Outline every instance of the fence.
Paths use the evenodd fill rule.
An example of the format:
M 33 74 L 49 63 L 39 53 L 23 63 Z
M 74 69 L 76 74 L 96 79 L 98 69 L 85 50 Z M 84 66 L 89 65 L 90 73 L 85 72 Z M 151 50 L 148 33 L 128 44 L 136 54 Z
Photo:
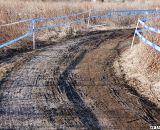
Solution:
M 31 37 L 32 35 L 33 41 L 33 48 L 34 50 L 36 46 L 35 41 L 35 33 L 36 31 L 40 31 L 48 29 L 52 29 L 54 28 L 68 26 L 68 25 L 80 23 L 88 21 L 87 22 L 87 27 L 91 26 L 90 25 L 90 21 L 93 19 L 99 19 L 97 18 L 103 19 L 117 17 L 130 17 L 135 16 L 139 17 L 149 15 L 156 15 L 160 14 L 160 11 L 157 9 L 152 9 L 150 10 L 88 10 L 90 11 L 74 14 L 70 14 L 66 16 L 59 16 L 51 18 L 33 18 L 25 20 L 23 20 L 13 23 L 2 25 L 0 25 L 0 27 L 10 26 L 15 24 L 29 22 L 30 24 L 30 26 L 25 34 L 21 36 L 11 40 L 5 43 L 0 44 L 0 48 L 3 48 L 14 43 L 23 39 L 27 37 Z M 135 35 L 137 34 L 144 42 L 159 51 L 160 51 L 160 47 L 153 43 L 152 43 L 143 37 L 140 32 L 142 32 L 142 30 L 137 30 L 139 22 L 146 30 L 153 31 L 157 33 L 160 33 L 160 30 L 152 27 L 150 27 L 144 23 L 146 21 L 152 19 L 150 18 L 144 18 L 138 20 L 137 29 L 136 27 Z M 48 26 L 36 27 L 37 22 L 41 22 L 50 20 L 51 21 L 58 20 L 56 19 L 61 19 L 65 20 L 69 18 L 69 17 L 82 15 L 83 14 L 88 14 L 88 16 L 84 18 L 79 19 L 75 19 L 69 22 L 61 23 L 62 24 L 57 24 L 50 26 Z M 132 44 L 133 46 L 133 41 Z M 96 14 L 97 13 L 99 14 Z M 94 15 L 91 15 L 92 14 Z
M 160 52 L 160 46 L 157 45 L 157 44 L 150 41 L 144 37 L 141 33 L 144 33 L 146 31 L 150 31 L 155 33 L 160 34 L 160 29 L 159 28 L 155 28 L 150 26 L 144 23 L 146 22 L 150 20 L 151 20 L 155 19 L 160 18 L 160 16 L 156 17 L 150 18 L 147 18 L 139 19 L 137 23 L 137 25 L 134 36 L 132 43 L 131 49 L 132 48 L 135 36 L 137 34 L 140 39 L 146 44 Z M 142 29 L 138 29 L 139 23 L 143 28 Z

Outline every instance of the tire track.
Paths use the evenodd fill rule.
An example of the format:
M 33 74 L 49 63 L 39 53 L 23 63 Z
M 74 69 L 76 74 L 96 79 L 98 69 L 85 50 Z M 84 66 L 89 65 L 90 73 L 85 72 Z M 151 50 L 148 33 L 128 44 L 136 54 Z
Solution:
M 72 69 L 78 63 L 77 61 L 81 59 L 86 52 L 93 48 L 96 48 L 103 41 L 114 34 L 110 31 L 105 31 L 102 33 L 97 32 L 92 33 L 68 40 L 61 44 L 47 47 L 41 50 L 38 55 L 33 57 L 31 60 L 12 72 L 9 77 L 7 77 L 1 86 L 0 95 L 0 120 L 4 122 L 0 122 L 0 129 L 42 129 L 46 129 L 53 130 L 51 129 L 72 128 L 99 128 L 98 121 L 90 109 L 86 106 L 84 101 L 76 91 L 71 84 L 74 84 L 69 76 L 68 70 Z M 62 88 L 64 87 L 66 92 L 64 94 Z M 74 60 L 75 56 L 79 59 Z M 81 58 L 78 58 L 79 53 Z M 66 89 L 67 85 L 69 87 Z
M 47 130 L 58 129 L 109 129 L 114 130 L 129 129 L 133 130 L 144 129 L 148 129 L 149 124 L 152 125 L 157 124 L 158 121 L 150 110 L 154 109 L 148 107 L 152 106 L 146 102 L 141 96 L 141 98 L 128 86 L 126 81 L 124 81 L 124 77 L 120 78 L 116 77 L 113 67 L 113 62 L 120 52 L 122 45 L 132 34 L 133 30 L 111 30 L 109 31 L 94 31 L 77 36 L 58 45 L 50 46 L 41 49 L 38 55 L 33 57 L 31 60 L 12 72 L 5 80 L 1 86 L 0 95 L 0 129 L 13 129 L 17 130 L 20 129 L 24 130 L 37 129 Z M 92 51 L 99 49 L 104 41 L 106 41 L 105 55 L 104 59 L 101 58 L 102 54 L 97 52 L 98 58 L 94 52 L 92 57 L 96 61 L 88 60 L 92 63 L 86 63 L 82 65 L 84 57 L 88 54 L 92 54 Z M 102 75 L 93 77 L 92 71 L 99 74 L 100 73 Z M 102 68 L 101 72 L 96 72 L 98 68 Z M 80 71 L 83 70 L 84 74 L 80 76 Z M 94 68 L 90 67 L 94 65 Z M 136 127 L 135 125 L 140 125 Z

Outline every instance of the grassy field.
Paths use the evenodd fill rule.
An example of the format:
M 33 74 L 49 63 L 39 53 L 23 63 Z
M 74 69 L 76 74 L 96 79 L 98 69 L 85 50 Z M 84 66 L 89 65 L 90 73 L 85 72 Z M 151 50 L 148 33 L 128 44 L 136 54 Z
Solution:
M 0 3 L 0 25 L 7 24 L 5 23 L 10 23 L 24 19 L 42 17 L 47 17 L 45 18 L 51 17 L 65 15 L 72 13 L 83 12 L 89 11 L 91 9 L 97 9 L 101 10 L 110 9 L 145 9 L 156 8 L 158 4 L 160 6 L 160 2 L 156 1 L 156 2 L 147 1 L 143 4 L 142 5 L 142 0 L 133 1 L 131 5 L 130 2 L 119 3 L 115 2 L 103 2 L 105 3 L 97 2 L 96 4 L 93 2 L 80 2 L 82 3 L 76 2 L 70 2 L 72 3 L 64 2 L 55 2 L 49 1 L 45 2 L 39 1 L 23 1 L 1 0 Z M 23 24 L 19 24 L 11 26 L 4 27 L 0 27 L 0 35 L 1 33 L 0 43 L 3 43 L 16 37 L 22 35 L 25 31 L 26 33 L 28 26 L 29 28 L 29 23 L 21 23 Z M 115 24 L 119 24 L 125 26 L 126 23 L 130 23 L 130 19 L 132 24 L 133 22 L 134 23 L 136 19 L 134 20 L 130 18 L 120 19 L 120 17 L 117 21 L 117 19 L 109 21 L 110 22 L 114 22 Z M 78 18 L 87 17 L 88 17 L 88 12 L 87 14 L 79 16 Z M 63 21 L 54 21 L 54 23 L 63 23 Z M 43 23 L 39 23 L 40 27 Z M 57 31 L 56 29 L 56 33 L 57 35 Z

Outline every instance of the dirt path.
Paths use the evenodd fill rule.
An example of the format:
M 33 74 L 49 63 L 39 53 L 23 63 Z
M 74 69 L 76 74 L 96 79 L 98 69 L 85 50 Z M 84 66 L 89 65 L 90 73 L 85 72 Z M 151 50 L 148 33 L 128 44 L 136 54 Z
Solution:
M 0 128 L 9 129 L 30 129 L 40 129 L 44 130 L 61 129 L 117 129 L 144 130 L 149 129 L 149 125 L 158 123 L 158 121 L 152 113 L 157 114 L 156 108 L 150 112 L 144 101 L 137 95 L 129 92 L 129 87 L 122 77 L 121 79 L 116 77 L 112 66 L 113 62 L 118 56 L 121 49 L 128 45 L 133 32 L 133 30 L 118 30 L 114 31 L 98 31 L 87 33 L 81 36 L 78 36 L 61 44 L 52 46 L 45 47 L 39 54 L 10 74 L 1 86 L 0 103 Z

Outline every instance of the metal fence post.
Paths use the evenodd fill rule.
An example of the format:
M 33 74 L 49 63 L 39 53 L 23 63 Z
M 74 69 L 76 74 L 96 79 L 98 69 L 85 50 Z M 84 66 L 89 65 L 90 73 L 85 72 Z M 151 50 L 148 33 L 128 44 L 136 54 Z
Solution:
M 92 10 L 90 8 L 89 13 L 89 15 L 88 19 L 87 28 L 89 28 L 90 24 L 90 20 L 91 12 Z
M 36 45 L 35 36 L 35 26 L 36 22 L 33 18 L 32 23 L 32 29 L 33 37 L 32 35 L 33 41 L 33 49 L 36 49 Z
M 131 48 L 132 50 L 133 46 L 136 34 L 135 32 L 137 31 L 139 24 L 139 18 L 136 26 L 136 29 L 134 33 L 133 40 L 132 41 Z

